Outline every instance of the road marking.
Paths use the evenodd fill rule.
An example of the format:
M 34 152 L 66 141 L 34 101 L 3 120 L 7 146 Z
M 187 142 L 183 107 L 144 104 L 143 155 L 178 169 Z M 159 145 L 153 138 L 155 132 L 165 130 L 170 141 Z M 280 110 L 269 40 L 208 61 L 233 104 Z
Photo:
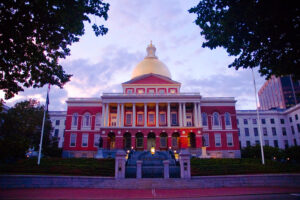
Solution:
M 155 198 L 156 196 L 155 188 L 152 188 L 152 194 Z

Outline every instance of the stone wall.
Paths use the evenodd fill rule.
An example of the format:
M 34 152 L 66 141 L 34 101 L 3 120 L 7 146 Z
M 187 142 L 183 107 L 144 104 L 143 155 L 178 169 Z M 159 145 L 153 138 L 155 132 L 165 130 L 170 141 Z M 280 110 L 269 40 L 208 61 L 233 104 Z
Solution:
M 191 177 L 193 178 L 188 180 L 173 178 L 175 179 L 127 179 L 115 180 L 114 178 L 74 176 L 53 176 L 31 175 L 0 175 L 0 188 L 4 189 L 13 188 L 104 188 L 127 189 L 131 189 L 135 188 L 139 189 L 158 188 L 208 188 L 231 187 L 258 187 L 269 186 L 294 187 L 300 186 L 300 174 L 271 174 L 265 175 L 239 175 L 217 176 L 211 176 Z

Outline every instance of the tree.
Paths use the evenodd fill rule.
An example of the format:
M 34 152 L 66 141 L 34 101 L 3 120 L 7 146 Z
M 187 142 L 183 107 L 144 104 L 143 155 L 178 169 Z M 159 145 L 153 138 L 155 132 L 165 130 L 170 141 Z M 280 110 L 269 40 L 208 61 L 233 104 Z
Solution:
M 79 42 L 79 36 L 84 35 L 84 22 L 91 22 L 90 17 L 93 16 L 107 20 L 108 16 L 109 4 L 105 3 L 100 0 L 26 0 L 0 1 L 0 90 L 5 91 L 5 99 L 11 98 L 19 92 L 24 90 L 24 87 L 41 87 L 48 83 L 61 87 L 70 80 L 71 75 L 66 73 L 58 62 L 60 60 L 71 54 L 68 46 L 75 42 Z M 95 23 L 92 26 L 96 36 L 107 34 L 108 29 L 101 25 Z
M 188 12 L 198 14 L 195 23 L 202 29 L 201 33 L 207 41 L 202 44 L 203 47 L 208 47 L 211 49 L 218 47 L 224 47 L 230 56 L 237 56 L 234 61 L 228 66 L 236 69 L 243 68 L 253 68 L 259 66 L 259 71 L 261 75 L 266 75 L 268 79 L 272 75 L 279 76 L 293 74 L 298 79 L 300 79 L 300 22 L 300 9 L 297 1 L 269 0 L 201 0 L 198 5 L 190 9 Z
M 23 158 L 28 148 L 33 147 L 38 151 L 40 140 L 41 130 L 43 117 L 44 107 L 39 104 L 36 100 L 30 100 L 18 103 L 12 108 L 7 111 L 7 113 L 0 113 L 0 159 L 16 159 Z M 55 149 L 56 144 L 56 148 L 58 148 L 56 143 L 55 143 L 56 139 L 50 136 L 51 126 L 51 122 L 47 113 L 46 117 L 44 133 L 43 142 L 43 147 L 44 149 L 43 154 L 46 155 L 50 153 L 47 150 Z

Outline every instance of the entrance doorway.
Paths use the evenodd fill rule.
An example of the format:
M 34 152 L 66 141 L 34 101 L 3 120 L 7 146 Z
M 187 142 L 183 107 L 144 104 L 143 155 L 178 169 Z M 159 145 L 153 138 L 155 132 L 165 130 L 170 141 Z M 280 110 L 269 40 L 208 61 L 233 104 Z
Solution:
M 188 147 L 191 148 L 196 148 L 196 138 L 194 133 L 192 132 L 188 134 Z
M 155 148 L 156 147 L 155 134 L 153 133 L 149 133 L 147 137 L 147 150 L 151 151 L 150 150 L 152 146 L 153 147 Z
M 111 149 L 115 149 L 115 134 L 111 132 L 111 133 L 108 134 L 108 149 L 113 150 Z
M 125 133 L 123 137 L 123 141 L 124 149 L 126 150 L 130 150 L 131 148 L 131 134 L 129 133 Z

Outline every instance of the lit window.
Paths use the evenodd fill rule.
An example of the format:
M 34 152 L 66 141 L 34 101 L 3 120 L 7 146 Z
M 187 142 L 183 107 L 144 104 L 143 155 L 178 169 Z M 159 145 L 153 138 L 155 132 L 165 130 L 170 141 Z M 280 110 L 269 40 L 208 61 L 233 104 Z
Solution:
M 173 94 L 175 94 L 176 93 L 176 89 L 170 89 L 170 93 Z
M 207 114 L 206 113 L 202 113 L 202 124 L 203 126 L 207 126 L 208 125 Z
M 227 142 L 227 146 L 233 146 L 233 137 L 232 133 L 228 133 L 226 134 Z
M 82 147 L 87 147 L 88 145 L 88 134 L 83 134 L 82 137 Z
M 110 121 L 111 124 L 110 125 L 114 127 L 117 125 L 117 114 L 113 113 L 114 114 L 110 114 L 110 118 L 111 116 Z
M 75 147 L 76 145 L 76 133 L 72 133 L 70 137 L 70 147 Z
M 137 93 L 140 94 L 144 94 L 144 89 L 138 89 Z
M 215 134 L 215 146 L 217 147 L 221 147 L 221 135 L 219 134 Z

